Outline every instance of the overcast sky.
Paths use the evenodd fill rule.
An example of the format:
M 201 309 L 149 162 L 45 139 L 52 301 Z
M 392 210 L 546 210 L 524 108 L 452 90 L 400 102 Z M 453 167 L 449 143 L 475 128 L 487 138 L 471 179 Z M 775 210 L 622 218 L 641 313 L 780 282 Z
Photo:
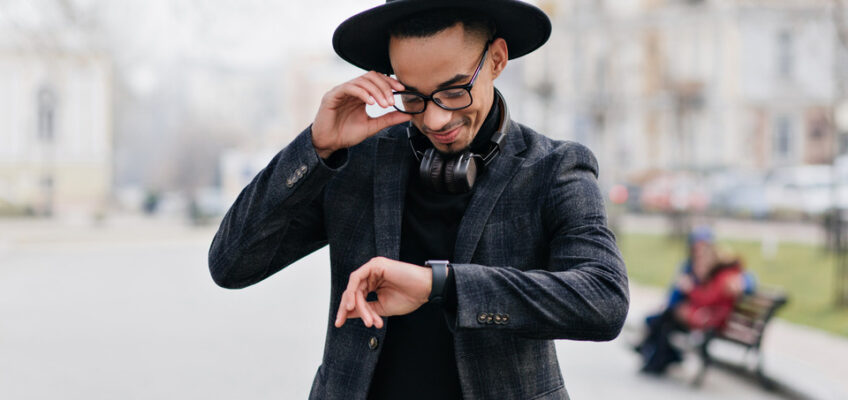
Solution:
M 110 47 L 122 49 L 119 55 L 125 61 L 161 62 L 177 56 L 216 61 L 235 67 L 255 67 L 275 62 L 292 50 L 314 49 L 318 51 L 331 51 L 331 36 L 336 26 L 346 18 L 360 11 L 378 5 L 381 1 L 345 0 L 315 0 L 305 1 L 261 0 L 4 0 L 0 2 L 0 26 L 15 31 L 17 35 L 29 33 L 40 34 L 71 18 L 80 25 L 92 20 L 107 37 Z

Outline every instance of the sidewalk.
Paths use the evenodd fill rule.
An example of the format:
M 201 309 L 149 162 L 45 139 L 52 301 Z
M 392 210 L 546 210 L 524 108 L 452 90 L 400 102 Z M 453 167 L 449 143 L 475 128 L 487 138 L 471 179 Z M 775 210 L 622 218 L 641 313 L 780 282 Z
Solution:
M 174 246 L 199 242 L 209 244 L 218 225 L 214 223 L 198 226 L 194 226 L 180 220 L 139 215 L 128 214 L 111 216 L 103 221 L 95 221 L 87 219 L 0 218 L 0 258 L 16 249 L 80 249 L 94 247 L 102 248 L 113 247 L 152 246 L 163 244 Z
M 326 249 L 315 253 L 260 284 L 238 292 L 216 288 L 207 273 L 206 254 L 215 226 L 191 227 L 153 219 L 115 219 L 98 226 L 52 224 L 47 221 L 0 221 L 0 317 L 4 324 L 0 347 L 0 398 L 73 399 L 150 398 L 305 398 L 322 354 L 330 281 Z M 611 343 L 556 341 L 559 358 L 568 390 L 574 399 L 755 399 L 794 398 L 763 390 L 752 381 L 724 368 L 710 368 L 700 389 L 688 385 L 696 366 L 691 358 L 664 379 L 638 374 L 639 360 L 628 344 L 642 328 L 644 316 L 659 309 L 666 298 L 663 290 L 631 283 L 631 308 L 623 335 Z M 777 320 L 771 322 L 763 345 L 765 373 L 781 386 L 810 399 L 848 399 L 848 384 L 842 379 L 848 367 L 848 339 Z M 717 345 L 714 352 L 728 363 L 741 363 L 745 358 L 739 347 Z
M 772 321 L 766 330 L 762 347 L 764 358 L 764 370 L 766 375 L 787 391 L 810 399 L 827 400 L 848 399 L 848 383 L 845 379 L 845 371 L 848 371 L 848 339 L 781 320 L 777 319 Z M 644 316 L 661 308 L 666 297 L 663 290 L 638 285 L 631 282 L 631 308 L 626 325 L 625 331 L 635 331 L 641 329 L 644 322 Z M 744 352 L 740 347 L 724 343 L 715 343 L 710 349 L 725 362 L 742 365 L 746 360 Z M 710 379 L 711 371 L 707 371 L 706 380 Z

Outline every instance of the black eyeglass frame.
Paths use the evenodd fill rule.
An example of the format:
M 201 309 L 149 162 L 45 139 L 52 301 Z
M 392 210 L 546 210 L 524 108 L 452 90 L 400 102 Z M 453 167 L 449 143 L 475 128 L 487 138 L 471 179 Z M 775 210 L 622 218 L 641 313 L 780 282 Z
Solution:
M 424 107 L 419 111 L 413 112 L 401 110 L 396 103 L 393 108 L 402 113 L 414 115 L 423 113 L 426 109 L 428 102 L 432 102 L 437 106 L 445 110 L 452 111 L 456 111 L 470 107 L 473 103 L 473 96 L 471 90 L 483 66 L 490 46 L 494 42 L 490 40 L 486 44 L 482 57 L 471 79 L 467 84 L 451 86 L 433 91 L 429 96 L 413 91 L 397 91 L 393 92 L 393 95 L 414 95 L 424 100 Z M 447 107 L 441 104 L 433 98 L 439 93 L 450 90 L 455 90 L 457 89 L 464 89 L 468 94 L 470 100 L 468 105 L 460 107 Z

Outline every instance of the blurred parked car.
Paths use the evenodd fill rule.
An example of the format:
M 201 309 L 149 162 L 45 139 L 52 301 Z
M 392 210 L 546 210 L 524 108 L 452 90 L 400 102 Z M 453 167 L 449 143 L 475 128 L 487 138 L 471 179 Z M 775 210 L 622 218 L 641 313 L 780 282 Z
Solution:
M 833 168 L 829 165 L 805 165 L 801 166 L 778 168 L 771 172 L 767 178 L 765 190 L 769 205 L 776 214 L 783 215 L 816 217 L 821 215 L 836 204 L 842 206 L 848 198 L 839 194 L 834 196 L 833 185 Z
M 703 212 L 709 204 L 709 193 L 694 174 L 686 172 L 670 172 L 660 174 L 645 183 L 642 189 L 640 200 L 643 209 L 647 211 L 666 212 Z
M 205 187 L 196 191 L 189 201 L 189 216 L 194 223 L 203 223 L 210 222 L 224 215 L 227 210 L 227 204 L 224 203 L 220 188 L 214 187 Z
M 713 172 L 707 180 L 710 192 L 710 206 L 711 210 L 721 215 L 736 217 L 750 217 L 759 219 L 768 217 L 772 210 L 766 195 L 765 177 L 761 174 L 750 171 L 734 169 Z
M 641 187 L 637 184 L 630 182 L 624 182 L 612 185 L 609 190 L 607 190 L 610 203 L 613 204 L 622 206 L 627 212 L 634 213 L 642 212 L 640 201 L 641 191 Z

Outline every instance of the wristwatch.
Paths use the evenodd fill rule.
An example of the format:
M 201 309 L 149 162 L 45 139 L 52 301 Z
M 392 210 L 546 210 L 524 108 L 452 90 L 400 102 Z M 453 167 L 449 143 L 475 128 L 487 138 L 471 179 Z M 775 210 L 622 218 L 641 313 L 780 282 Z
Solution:
M 446 280 L 448 271 L 449 261 L 445 260 L 427 260 L 424 265 L 430 267 L 432 271 L 432 283 L 431 292 L 428 299 L 430 303 L 441 304 L 444 300 L 444 293 Z

